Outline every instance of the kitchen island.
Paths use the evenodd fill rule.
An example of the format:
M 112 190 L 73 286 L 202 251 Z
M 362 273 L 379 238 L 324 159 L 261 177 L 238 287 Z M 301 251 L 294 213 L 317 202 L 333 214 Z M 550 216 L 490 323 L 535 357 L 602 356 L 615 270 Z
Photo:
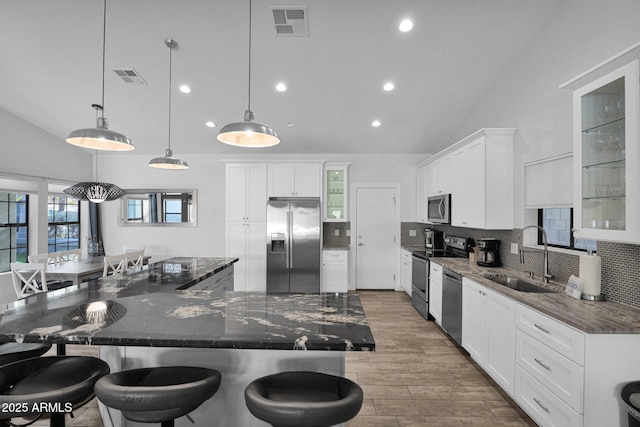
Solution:
M 344 352 L 348 350 L 365 351 L 374 350 L 375 344 L 358 296 L 354 294 L 276 294 L 233 292 L 217 288 L 212 290 L 194 290 L 197 284 L 232 266 L 237 258 L 176 258 L 150 265 L 149 269 L 127 275 L 107 277 L 48 293 L 38 294 L 5 307 L 0 320 L 0 341 L 43 342 L 58 344 L 90 344 L 100 346 L 100 357 L 108 362 L 113 372 L 147 366 L 178 365 L 210 367 L 223 373 L 220 391 L 190 416 L 201 426 L 265 426 L 245 409 L 243 391 L 248 383 L 261 376 L 288 370 L 309 370 L 344 376 Z M 139 425 L 125 421 L 117 411 L 100 406 L 105 426 Z M 192 425 L 187 419 L 178 419 L 176 425 Z

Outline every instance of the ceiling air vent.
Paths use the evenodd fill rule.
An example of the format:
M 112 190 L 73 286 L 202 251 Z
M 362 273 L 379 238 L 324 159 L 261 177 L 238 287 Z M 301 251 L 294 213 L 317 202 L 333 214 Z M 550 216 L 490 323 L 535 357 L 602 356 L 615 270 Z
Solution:
M 308 24 L 306 7 L 271 7 L 273 13 L 276 35 L 279 36 L 308 36 Z
M 140 74 L 136 72 L 133 68 L 126 69 L 112 69 L 126 84 L 135 85 L 146 85 L 147 83 Z

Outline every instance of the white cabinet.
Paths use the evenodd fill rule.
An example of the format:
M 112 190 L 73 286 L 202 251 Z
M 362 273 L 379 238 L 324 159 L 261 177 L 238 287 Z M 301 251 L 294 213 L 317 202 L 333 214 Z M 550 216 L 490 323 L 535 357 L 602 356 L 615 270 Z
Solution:
M 519 303 L 516 309 L 517 342 L 516 349 L 516 380 L 515 401 L 539 424 L 545 426 L 582 426 L 583 422 L 585 334 Z
M 458 148 L 451 154 L 451 168 L 456 171 L 452 178 L 451 192 L 452 196 L 451 224 L 454 226 L 484 229 L 513 229 L 513 137 L 515 129 L 507 129 L 483 129 L 457 143 Z
M 637 184 L 640 180 L 640 135 L 638 119 L 640 115 L 639 68 L 639 60 L 635 60 L 575 90 L 573 94 L 574 129 L 574 235 L 579 238 L 636 243 L 640 242 L 640 194 L 637 190 Z
M 343 222 L 348 220 L 348 210 L 347 206 L 348 198 L 348 171 L 349 163 L 326 163 L 324 169 L 324 212 L 323 217 L 325 222 Z
M 412 253 L 404 249 L 401 249 L 400 262 L 400 287 L 407 295 L 411 296 L 412 292 L 411 290 L 412 286 Z
M 266 291 L 266 222 L 227 222 L 226 227 L 226 255 L 230 257 L 238 257 L 239 261 L 234 264 L 235 268 L 234 287 L 234 291 Z
M 432 175 L 433 167 L 432 163 L 419 167 L 416 172 L 416 217 L 418 222 L 427 223 L 427 203 L 428 193 L 430 185 L 429 186 L 428 176 Z
M 226 164 L 226 221 L 266 221 L 266 206 L 267 202 L 266 181 L 267 169 L 266 164 Z
M 435 321 L 438 325 L 441 325 L 442 313 L 442 285 L 443 281 L 442 272 L 442 266 L 431 261 L 430 260 L 429 283 L 429 313 L 434 317 Z
M 322 163 L 269 163 L 267 170 L 267 193 L 268 197 L 321 197 L 322 191 Z
M 444 156 L 434 161 L 433 164 L 432 176 L 427 175 L 427 179 L 431 179 L 432 182 L 428 196 L 446 194 L 451 193 L 452 177 L 452 156 Z
M 323 260 L 322 277 L 322 292 L 338 292 L 343 293 L 348 291 L 348 258 L 349 252 L 345 250 L 323 250 L 322 253 Z
M 463 281 L 462 346 L 469 352 L 471 356 L 508 394 L 513 395 L 514 391 L 515 320 L 515 302 L 465 277 Z

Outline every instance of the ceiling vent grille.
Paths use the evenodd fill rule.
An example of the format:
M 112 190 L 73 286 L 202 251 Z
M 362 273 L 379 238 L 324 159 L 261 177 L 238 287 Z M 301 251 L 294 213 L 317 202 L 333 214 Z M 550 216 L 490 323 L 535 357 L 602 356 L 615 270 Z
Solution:
M 277 36 L 308 36 L 308 29 L 307 12 L 306 7 L 288 7 L 271 7 L 273 13 L 276 35 Z
M 142 78 L 143 77 L 132 68 L 126 69 L 113 69 L 114 72 L 121 78 L 124 83 L 131 85 L 145 85 L 148 83 Z

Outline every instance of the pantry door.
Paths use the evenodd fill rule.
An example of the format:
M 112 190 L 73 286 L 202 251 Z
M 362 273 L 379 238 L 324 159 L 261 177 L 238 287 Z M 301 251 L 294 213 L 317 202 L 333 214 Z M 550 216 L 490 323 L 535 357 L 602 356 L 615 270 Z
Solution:
M 356 289 L 385 289 L 392 290 L 396 288 L 395 280 L 398 255 L 397 250 L 399 235 L 399 215 L 398 202 L 399 186 L 395 184 L 355 184 L 355 228 L 354 239 L 356 255 Z

